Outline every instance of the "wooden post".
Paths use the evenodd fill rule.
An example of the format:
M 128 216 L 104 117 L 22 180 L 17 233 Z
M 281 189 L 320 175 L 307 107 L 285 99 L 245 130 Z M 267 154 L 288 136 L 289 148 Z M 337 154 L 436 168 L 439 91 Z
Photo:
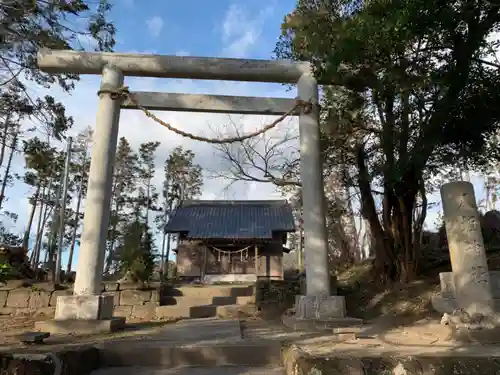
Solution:
M 259 275 L 259 261 L 258 250 L 258 246 L 256 245 L 254 245 L 255 253 L 255 267 L 256 279 L 258 279 Z

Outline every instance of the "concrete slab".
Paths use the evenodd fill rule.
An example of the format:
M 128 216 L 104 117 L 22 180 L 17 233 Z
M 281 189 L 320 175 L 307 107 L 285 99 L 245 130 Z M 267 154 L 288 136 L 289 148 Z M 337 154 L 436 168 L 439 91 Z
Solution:
M 222 367 L 203 368 L 195 367 L 187 367 L 170 369 L 145 367 L 129 367 L 125 368 L 119 367 L 113 367 L 100 369 L 93 372 L 89 375 L 284 375 L 286 371 L 281 367 L 251 367 L 229 366 Z
M 145 346 L 153 347 L 158 346 L 204 346 L 228 344 L 236 344 L 242 341 L 241 330 L 239 321 L 221 320 L 213 318 L 208 318 L 204 319 L 196 319 L 178 322 L 174 324 L 168 324 L 152 332 L 138 340 L 137 337 L 131 336 L 120 340 L 128 345 Z M 102 346 L 109 345 L 103 342 Z
M 35 322 L 35 331 L 49 332 L 52 334 L 62 334 L 85 335 L 108 333 L 112 333 L 124 329 L 125 325 L 125 318 L 119 317 L 113 317 L 115 318 L 100 320 L 83 320 L 79 319 L 63 320 L 51 320 Z
M 161 341 L 165 343 L 170 342 L 179 345 L 191 345 L 202 344 L 207 341 L 212 342 L 217 341 L 219 342 L 238 341 L 242 340 L 240 324 L 239 321 L 224 320 L 220 320 L 212 318 L 201 319 L 181 321 L 175 324 L 168 325 L 158 332 L 158 334 L 151 338 L 154 341 Z
M 293 315 L 289 316 L 282 316 L 282 322 L 284 325 L 286 327 L 296 331 L 331 331 L 339 328 L 356 327 L 360 327 L 363 323 L 362 319 L 353 318 L 349 317 L 337 318 L 333 318 L 328 320 L 310 319 L 300 319 Z
M 133 338 L 118 342 L 104 343 L 96 346 L 100 351 L 103 364 L 107 366 L 146 366 L 150 367 L 159 366 L 168 367 L 191 366 L 204 366 L 251 365 L 256 366 L 281 365 L 282 346 L 280 341 L 243 340 L 239 321 L 208 319 L 197 319 L 168 325 L 151 335 L 139 340 Z
M 156 367 L 172 368 L 186 366 L 216 367 L 225 366 L 282 366 L 282 345 L 278 342 L 244 343 L 237 345 L 185 346 L 181 347 L 173 346 L 163 346 L 160 342 L 153 345 L 128 345 L 122 342 L 106 346 L 99 347 L 99 351 L 102 365 L 106 367 L 119 366 L 133 366 Z

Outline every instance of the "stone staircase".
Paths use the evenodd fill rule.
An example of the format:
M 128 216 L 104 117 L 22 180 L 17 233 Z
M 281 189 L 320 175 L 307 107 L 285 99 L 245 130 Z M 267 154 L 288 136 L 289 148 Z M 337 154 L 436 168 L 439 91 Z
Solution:
M 240 286 L 224 285 L 188 285 L 190 286 L 170 287 L 163 290 L 160 297 L 160 306 L 156 307 L 156 319 L 189 318 L 208 318 L 212 317 L 227 318 L 234 317 L 240 309 L 251 310 L 255 301 L 254 292 L 254 287 L 251 285 Z
M 281 341 L 243 339 L 240 322 L 236 320 L 224 320 L 209 318 L 187 320 L 172 324 L 167 324 L 161 331 L 147 337 L 100 344 L 95 347 L 99 350 L 100 368 L 90 375 L 158 375 L 162 374 L 181 375 L 281 375 L 285 374 L 283 365 Z

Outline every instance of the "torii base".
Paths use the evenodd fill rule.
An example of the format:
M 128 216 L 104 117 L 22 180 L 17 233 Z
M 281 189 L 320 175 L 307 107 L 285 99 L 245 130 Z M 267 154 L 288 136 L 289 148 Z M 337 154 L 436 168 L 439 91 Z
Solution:
M 42 331 L 49 332 L 53 334 L 79 334 L 83 335 L 109 333 L 118 331 L 125 327 L 125 318 L 119 317 L 113 317 L 113 295 L 73 295 L 71 296 L 59 296 L 57 300 L 54 320 L 36 322 L 35 327 L 36 331 Z

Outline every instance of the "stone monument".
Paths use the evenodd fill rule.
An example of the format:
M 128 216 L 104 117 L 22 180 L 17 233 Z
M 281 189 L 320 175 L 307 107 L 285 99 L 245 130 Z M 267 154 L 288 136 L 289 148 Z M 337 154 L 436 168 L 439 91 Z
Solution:
M 492 292 L 486 256 L 481 229 L 479 212 L 477 208 L 473 185 L 468 182 L 460 181 L 444 184 L 441 189 L 444 218 L 453 276 L 453 287 L 459 308 L 464 310 L 470 315 L 481 314 L 485 316 L 492 316 L 494 309 Z
M 452 273 L 440 273 L 441 289 L 441 300 L 433 299 L 433 305 L 445 310 L 441 323 L 450 327 L 451 331 L 451 337 L 461 341 L 500 342 L 497 314 L 495 312 L 491 281 L 480 223 L 480 217 L 476 202 L 473 185 L 468 182 L 460 181 L 444 184 L 441 189 L 444 218 L 452 269 Z M 439 305 L 438 301 L 448 301 L 449 305 L 443 304 Z

